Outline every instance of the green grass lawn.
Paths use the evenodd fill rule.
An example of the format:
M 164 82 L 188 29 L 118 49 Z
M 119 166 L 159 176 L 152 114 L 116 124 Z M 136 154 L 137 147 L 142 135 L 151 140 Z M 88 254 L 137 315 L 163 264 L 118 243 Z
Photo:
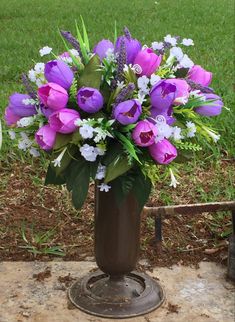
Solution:
M 80 14 L 84 17 L 92 44 L 103 38 L 113 39 L 114 21 L 117 20 L 118 32 L 122 32 L 123 26 L 128 26 L 133 35 L 139 38 L 143 44 L 162 39 L 168 33 L 194 39 L 195 47 L 189 49 L 189 53 L 194 62 L 213 72 L 213 86 L 218 94 L 222 96 L 227 107 L 231 108 L 230 112 L 224 111 L 223 115 L 211 121 L 221 134 L 221 140 L 215 152 L 219 155 L 218 151 L 226 151 L 230 156 L 235 154 L 234 144 L 235 138 L 233 95 L 234 68 L 233 63 L 233 23 L 234 15 L 233 0 L 161 0 L 157 1 L 151 0 L 136 0 L 132 1 L 126 0 L 71 0 L 67 1 L 61 0 L 0 0 L 0 60 L 1 64 L 0 75 L 0 116 L 6 106 L 8 96 L 14 91 L 20 90 L 20 76 L 22 72 L 27 71 L 34 65 L 33 60 L 37 62 L 41 60 L 37 50 L 46 45 L 52 46 L 56 53 L 64 50 L 62 41 L 58 34 L 58 28 L 74 31 L 74 20 L 79 18 Z M 5 144 L 1 153 L 4 158 L 9 149 L 10 145 L 5 135 Z

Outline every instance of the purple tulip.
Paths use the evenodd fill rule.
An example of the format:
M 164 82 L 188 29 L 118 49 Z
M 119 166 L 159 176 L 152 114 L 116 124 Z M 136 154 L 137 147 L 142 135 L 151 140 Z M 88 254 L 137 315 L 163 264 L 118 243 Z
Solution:
M 131 100 L 128 100 L 120 103 L 114 107 L 113 114 L 115 119 L 120 123 L 124 125 L 135 123 L 138 119 L 142 112 L 142 108 L 140 102 L 134 99 Z
M 102 40 L 96 44 L 93 50 L 94 53 L 98 55 L 101 60 L 102 60 L 106 57 L 107 53 L 107 52 L 109 49 L 114 50 L 114 46 L 112 42 L 109 40 L 104 39 Z
M 7 125 L 8 126 L 12 126 L 12 127 L 16 125 L 17 121 L 20 120 L 21 117 L 15 114 L 11 107 L 9 105 L 5 110 L 5 114 L 4 118 Z
M 141 68 L 140 76 L 146 75 L 147 76 L 151 76 L 158 68 L 161 62 L 162 58 L 162 57 L 160 54 L 159 56 L 155 54 L 153 50 L 149 48 L 146 48 L 138 53 L 134 61 L 134 65 L 139 65 Z
M 54 110 L 50 108 L 49 108 L 43 104 L 40 104 L 40 108 L 43 115 L 48 119 L 51 114 L 55 112 L 55 110 Z
M 75 132 L 77 130 L 77 126 L 74 124 L 76 120 L 80 118 L 79 114 L 76 110 L 64 108 L 64 109 L 59 110 L 50 115 L 49 120 L 50 127 L 55 131 L 57 132 L 66 134 Z
M 68 94 L 66 90 L 64 88 L 57 84 L 53 83 L 48 83 L 46 84 L 41 86 L 38 90 L 38 95 L 41 102 L 42 103 L 48 107 L 54 110 L 58 110 L 63 108 L 66 107 L 68 100 Z
M 55 60 L 53 61 L 49 61 L 45 66 L 44 75 L 48 82 L 55 83 L 63 87 L 63 88 L 67 90 L 71 87 L 74 77 L 73 73 L 69 66 L 64 62 L 60 60 Z
M 166 139 L 164 139 L 160 141 L 156 143 L 155 143 L 149 147 L 149 150 L 150 154 L 155 161 L 160 164 L 168 164 L 174 160 L 177 156 L 177 151 L 175 147 Z
M 177 91 L 176 85 L 169 83 L 168 83 L 164 80 L 157 83 L 157 84 L 153 86 L 150 92 L 150 100 L 152 107 L 153 117 L 155 113 L 157 115 L 154 111 L 156 108 L 158 112 L 163 113 L 167 113 L 168 110 L 172 105 L 175 99 Z
M 176 91 L 174 103 L 175 105 L 179 105 L 183 103 L 182 102 L 180 98 L 185 98 L 183 99 L 187 101 L 187 100 L 189 96 L 190 87 L 187 82 L 183 79 L 171 78 L 173 79 L 166 79 L 165 82 L 172 85 L 176 86 Z
M 51 150 L 53 147 L 55 143 L 56 137 L 56 133 L 48 124 L 43 126 L 36 132 L 35 137 L 35 139 L 37 143 L 42 149 L 47 150 Z
M 132 136 L 133 139 L 136 145 L 140 146 L 145 147 L 152 145 L 155 141 L 155 138 L 157 134 L 157 128 L 153 124 L 146 120 L 141 120 L 143 121 L 139 121 L 133 131 Z
M 188 78 L 193 81 L 197 83 L 203 85 L 201 86 L 206 86 L 210 85 L 210 84 L 212 80 L 212 73 L 204 69 L 199 65 L 195 65 L 189 70 L 188 74 Z
M 24 103 L 24 100 L 32 99 L 29 95 L 25 94 L 15 93 L 9 97 L 9 106 L 10 106 L 13 113 L 21 117 L 24 117 L 31 116 L 37 113 L 35 106 L 35 105 L 30 104 L 28 105 Z
M 120 36 L 122 37 L 118 37 L 116 42 L 115 45 L 115 51 L 117 54 L 120 50 L 122 39 L 124 39 L 125 43 L 126 52 L 127 60 L 127 64 L 133 64 L 135 59 L 137 55 L 141 50 L 141 44 L 138 40 L 130 38 L 129 40 L 126 36 Z
M 221 97 L 211 93 L 207 94 L 205 94 L 206 100 L 206 101 L 210 100 L 214 100 L 216 101 L 209 103 L 212 105 L 203 105 L 199 107 L 195 108 L 195 112 L 201 115 L 206 116 L 216 116 L 220 114 L 222 110 L 223 105 L 224 105 L 222 100 Z
M 77 102 L 79 107 L 84 111 L 88 113 L 95 113 L 97 112 L 103 107 L 104 101 L 102 94 L 97 89 L 89 87 L 83 87 L 78 91 L 77 96 Z

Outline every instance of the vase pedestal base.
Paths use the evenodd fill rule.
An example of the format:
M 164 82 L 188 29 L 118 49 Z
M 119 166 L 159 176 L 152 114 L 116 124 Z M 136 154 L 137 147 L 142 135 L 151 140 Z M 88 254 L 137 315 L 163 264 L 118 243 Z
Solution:
M 111 278 L 106 274 L 99 270 L 86 276 L 82 279 L 75 282 L 69 289 L 68 294 L 70 301 L 77 307 L 83 311 L 96 316 L 114 318 L 127 318 L 145 314 L 151 312 L 162 304 L 164 300 L 164 293 L 162 288 L 159 283 L 145 274 L 134 271 L 122 277 Z

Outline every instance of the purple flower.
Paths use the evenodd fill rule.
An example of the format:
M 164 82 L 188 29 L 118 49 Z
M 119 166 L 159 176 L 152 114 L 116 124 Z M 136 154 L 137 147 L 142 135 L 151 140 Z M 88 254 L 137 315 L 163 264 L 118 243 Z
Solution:
M 141 44 L 138 40 L 131 38 L 130 40 L 129 38 L 125 36 L 120 36 L 122 37 L 118 37 L 116 42 L 115 45 L 115 52 L 117 53 L 120 51 L 121 43 L 124 40 L 126 52 L 127 62 L 127 64 L 133 64 L 134 61 L 138 53 L 141 49 Z
M 138 122 L 132 133 L 132 137 L 136 145 L 144 147 L 150 146 L 151 145 L 155 142 L 155 138 L 157 134 L 157 128 L 153 124 L 146 120 L 143 120 Z
M 155 54 L 153 50 L 149 48 L 146 48 L 138 53 L 134 61 L 134 65 L 136 65 L 136 64 L 140 66 L 142 71 L 141 70 L 140 76 L 147 75 L 145 76 L 149 76 L 153 74 L 158 68 L 161 62 L 162 58 L 162 57 L 160 54 L 159 56 Z
M 175 99 L 177 90 L 176 85 L 169 83 L 168 83 L 164 80 L 157 83 L 157 84 L 153 86 L 150 92 L 150 100 L 152 107 L 151 111 L 153 112 L 153 117 L 155 117 L 155 113 L 157 115 L 154 111 L 156 108 L 158 113 L 167 113 L 168 109 L 172 106 Z
M 30 104 L 26 104 L 27 100 L 32 99 L 29 95 L 25 94 L 15 93 L 9 97 L 9 106 L 14 114 L 19 115 L 17 116 L 24 117 L 31 116 L 37 113 L 35 106 L 35 105 Z
M 124 125 L 135 123 L 138 119 L 142 112 L 142 108 L 140 102 L 134 99 L 131 100 L 128 100 L 120 103 L 114 107 L 113 114 L 115 119 L 120 123 Z
M 103 107 L 104 101 L 102 94 L 97 89 L 89 87 L 83 87 L 78 91 L 77 96 L 77 102 L 79 107 L 84 111 L 88 113 L 95 113 L 97 112 Z
M 114 50 L 114 46 L 112 42 L 110 40 L 104 39 L 102 40 L 96 44 L 93 50 L 94 53 L 98 55 L 101 60 L 102 60 L 106 57 L 107 53 L 107 52 L 109 49 Z
M 210 85 L 210 84 L 212 80 L 212 73 L 204 69 L 199 65 L 195 65 L 189 70 L 188 74 L 188 78 L 193 81 L 197 83 L 203 85 L 201 86 L 206 86 Z
M 203 103 L 202 102 L 202 106 L 195 108 L 195 112 L 201 115 L 206 116 L 216 116 L 220 114 L 222 110 L 223 105 L 224 105 L 222 100 L 221 97 L 218 96 L 214 94 L 210 93 L 211 94 L 205 94 L 206 100 L 206 101 L 211 100 L 215 100 L 215 101 L 210 103 L 210 105 L 203 105 Z
M 177 156 L 177 151 L 175 147 L 166 139 L 164 139 L 160 141 L 156 143 L 155 143 L 148 148 L 150 154 L 155 161 L 160 164 L 168 164 L 174 160 Z
M 174 124 L 176 120 L 172 115 L 173 113 L 173 108 L 171 107 L 170 106 L 168 110 L 164 112 L 160 109 L 156 108 L 151 108 L 150 113 L 151 111 L 151 117 L 155 119 L 158 117 L 156 116 L 162 115 L 165 119 L 167 124 L 170 125 Z
M 76 120 L 81 117 L 80 116 L 78 112 L 76 110 L 64 108 L 55 112 L 49 116 L 49 122 L 50 126 L 53 130 L 57 132 L 66 134 L 75 132 L 77 130 L 77 126 L 75 124 L 75 120 Z
M 53 147 L 55 143 L 56 137 L 56 133 L 48 124 L 43 126 L 36 132 L 35 137 L 35 139 L 37 143 L 42 149 L 47 150 L 51 150 Z
M 49 61 L 45 66 L 44 75 L 48 82 L 55 83 L 61 86 L 67 90 L 71 87 L 74 77 L 73 73 L 69 66 L 64 62 L 60 60 L 55 60 L 53 61 Z
M 15 126 L 18 120 L 20 120 L 21 117 L 15 114 L 11 107 L 9 105 L 5 110 L 5 114 L 4 118 L 7 125 L 8 126 Z
M 58 110 L 63 108 L 66 107 L 68 100 L 68 94 L 66 90 L 64 88 L 57 84 L 53 83 L 48 83 L 46 84 L 41 86 L 38 90 L 38 95 L 41 102 L 42 103 L 48 107 L 54 110 Z
M 176 86 L 176 91 L 174 103 L 175 105 L 179 105 L 183 103 L 184 102 L 182 101 L 187 102 L 189 95 L 190 87 L 187 82 L 183 79 L 171 78 L 173 79 L 166 79 L 165 82 L 172 85 Z M 183 101 L 180 99 L 183 98 Z

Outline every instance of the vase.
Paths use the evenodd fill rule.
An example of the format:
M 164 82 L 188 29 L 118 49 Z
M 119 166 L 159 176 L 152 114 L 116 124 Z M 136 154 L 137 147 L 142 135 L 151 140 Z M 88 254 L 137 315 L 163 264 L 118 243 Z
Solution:
M 140 244 L 140 233 L 141 211 L 139 208 L 138 201 L 133 193 L 129 193 L 121 204 L 117 202 L 115 194 L 112 188 L 107 192 L 100 192 L 96 184 L 95 199 L 95 256 L 97 265 L 99 268 L 96 272 L 92 273 L 77 281 L 72 285 L 68 292 L 69 298 L 74 305 L 84 311 L 93 315 L 112 318 L 123 318 L 136 316 L 148 313 L 161 305 L 164 299 L 164 293 L 159 283 L 151 278 L 147 274 L 136 272 L 135 269 L 138 259 Z

